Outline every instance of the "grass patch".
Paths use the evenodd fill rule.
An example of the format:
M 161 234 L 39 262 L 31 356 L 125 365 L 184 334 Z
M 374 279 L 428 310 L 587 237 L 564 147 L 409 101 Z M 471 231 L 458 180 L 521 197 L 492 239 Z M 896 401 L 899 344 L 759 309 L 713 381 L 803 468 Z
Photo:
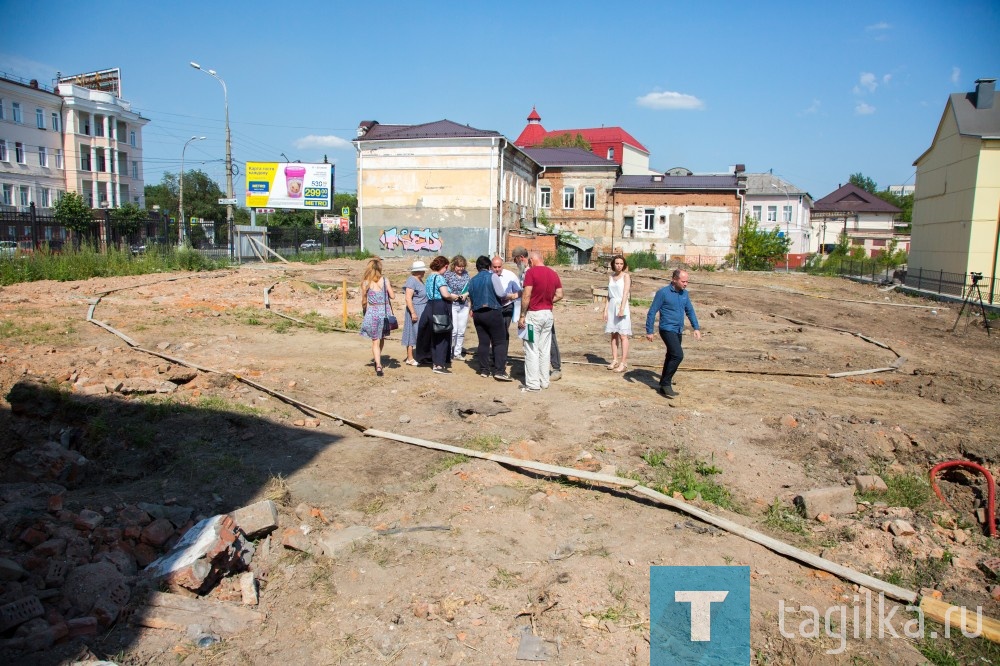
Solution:
M 78 251 L 68 247 L 57 254 L 45 249 L 26 255 L 20 255 L 13 258 L 0 260 L 0 285 L 46 280 L 68 281 L 75 280 L 84 280 L 96 277 L 109 277 L 180 271 L 201 271 L 225 268 L 230 265 L 228 259 L 218 260 L 207 257 L 194 250 L 162 245 L 152 247 L 143 255 L 133 256 L 130 251 L 113 248 L 101 253 L 91 246 L 84 244 Z
M 924 638 L 916 644 L 918 651 L 931 663 L 937 666 L 962 666 L 968 664 L 1000 664 L 1000 645 L 983 638 L 968 638 L 961 634 L 961 629 L 951 628 L 950 637 L 945 638 L 945 628 L 930 620 L 925 620 L 925 636 L 936 631 L 936 639 Z
M 472 438 L 465 442 L 465 448 L 471 449 L 483 452 L 492 452 L 504 447 L 506 443 L 498 434 L 483 434 Z
M 216 396 L 203 396 L 197 400 L 195 404 L 196 408 L 216 411 L 258 416 L 262 413 L 260 409 L 239 403 L 230 401 Z
M 434 476 L 440 473 L 448 470 L 455 466 L 463 463 L 469 460 L 467 456 L 460 454 L 448 454 L 450 455 L 440 457 L 437 461 L 428 468 L 428 476 Z
M 286 480 L 280 474 L 269 477 L 263 493 L 264 499 L 273 501 L 277 504 L 283 506 L 290 506 L 292 501 L 292 495 Z
M 887 491 L 881 492 L 867 492 L 859 493 L 859 500 L 864 501 L 886 503 L 890 506 L 905 507 L 916 509 L 924 505 L 931 499 L 932 491 L 929 482 L 924 476 L 911 474 L 893 474 L 887 473 L 881 475 L 887 486 Z
M 18 321 L 6 320 L 0 322 L 0 338 L 9 344 L 47 344 L 56 342 L 67 343 L 67 338 L 76 334 L 77 330 L 73 323 L 67 322 L 62 325 L 57 325 L 47 322 L 29 323 L 22 318 Z
M 355 502 L 355 508 L 368 516 L 375 515 L 382 512 L 386 507 L 388 503 L 388 495 L 378 492 L 364 495 Z
M 511 589 L 517 587 L 521 576 L 520 572 L 509 571 L 498 567 L 497 572 L 494 576 L 488 583 L 489 587 L 500 589 Z
M 670 453 L 665 450 L 654 450 L 647 453 L 643 458 L 651 468 L 650 487 L 659 492 L 669 495 L 679 491 L 687 501 L 699 497 L 703 500 L 724 508 L 731 509 L 735 506 L 729 491 L 713 478 L 721 474 L 722 470 L 710 463 L 682 454 L 670 460 Z
M 794 508 L 786 506 L 776 498 L 764 513 L 764 524 L 769 527 L 776 530 L 806 536 L 808 533 L 805 526 L 805 520 Z

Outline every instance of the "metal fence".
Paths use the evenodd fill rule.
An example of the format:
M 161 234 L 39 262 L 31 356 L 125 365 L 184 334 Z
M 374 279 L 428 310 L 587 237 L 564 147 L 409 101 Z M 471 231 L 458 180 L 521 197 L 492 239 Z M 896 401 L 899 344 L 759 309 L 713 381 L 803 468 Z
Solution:
M 888 267 L 870 259 L 848 259 L 844 258 L 835 272 L 839 275 L 868 279 L 874 282 L 890 282 L 896 277 L 901 279 L 905 272 L 905 267 L 901 268 Z
M 973 283 L 971 273 L 952 273 L 939 270 L 911 269 L 904 276 L 903 281 L 906 286 L 960 298 L 968 294 Z M 1000 277 L 983 275 L 981 278 L 977 278 L 976 282 L 984 303 L 992 305 L 1000 302 Z
M 61 251 L 72 242 L 81 241 L 103 251 L 109 248 L 131 249 L 133 253 L 139 254 L 156 245 L 175 245 L 179 242 L 178 225 L 166 216 L 155 212 L 142 222 L 134 233 L 124 234 L 112 224 L 110 210 L 94 210 L 91 227 L 77 238 L 57 221 L 48 209 L 38 209 L 31 205 L 27 211 L 0 210 L 0 240 L 16 242 L 22 251 L 47 248 L 52 251 Z M 358 231 L 354 226 L 345 232 L 339 229 L 327 231 L 311 227 L 269 227 L 267 235 L 268 246 L 283 256 L 296 257 L 320 252 L 337 256 L 359 251 Z M 225 222 L 207 227 L 185 224 L 184 241 L 203 255 L 218 259 L 234 258 Z

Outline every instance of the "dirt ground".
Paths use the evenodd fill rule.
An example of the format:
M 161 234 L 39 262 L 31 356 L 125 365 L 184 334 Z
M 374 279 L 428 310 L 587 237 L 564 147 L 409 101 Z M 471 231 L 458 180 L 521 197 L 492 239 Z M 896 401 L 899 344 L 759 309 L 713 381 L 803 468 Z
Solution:
M 280 498 L 282 527 L 363 525 L 383 531 L 335 560 L 282 548 L 278 533 L 260 545 L 253 565 L 261 584 L 262 626 L 200 649 L 184 633 L 137 627 L 124 615 L 109 631 L 59 642 L 40 653 L 2 652 L 6 662 L 63 663 L 90 656 L 121 663 L 513 664 L 525 625 L 546 641 L 553 664 L 643 664 L 649 661 L 649 567 L 656 565 L 745 565 L 751 567 L 753 663 L 927 663 L 914 639 L 850 639 L 837 655 L 835 638 L 788 637 L 803 617 L 790 615 L 779 628 L 779 603 L 820 607 L 856 602 L 857 587 L 620 489 L 572 482 L 365 435 L 340 420 L 299 410 L 273 394 L 280 393 L 325 412 L 379 430 L 559 465 L 656 481 L 664 469 L 696 462 L 697 476 L 728 494 L 727 510 L 696 497 L 691 503 L 852 568 L 909 587 L 937 588 L 948 601 L 1000 616 L 991 581 L 975 564 L 999 553 L 974 517 L 982 479 L 955 473 L 941 483 L 954 512 L 934 498 L 914 510 L 877 501 L 852 515 L 805 522 L 792 511 L 792 498 L 813 488 L 853 485 L 856 473 L 924 477 L 934 463 L 965 457 L 997 470 L 1000 334 L 988 335 L 975 320 L 951 332 L 958 308 L 839 279 L 802 275 L 693 272 L 689 286 L 705 337 L 685 336 L 685 359 L 675 383 L 681 397 L 668 401 L 654 392 L 665 349 L 642 336 L 646 307 L 632 307 L 634 338 L 627 373 L 608 372 L 609 344 L 591 288 L 607 286 L 604 272 L 559 268 L 567 299 L 555 311 L 564 377 L 537 395 L 478 375 L 471 355 L 446 377 L 405 365 L 397 331 L 385 346 L 385 377 L 375 377 L 368 341 L 341 326 L 341 282 L 347 280 L 352 318 L 361 313 L 357 290 L 364 262 L 334 259 L 320 264 L 248 266 L 228 271 L 25 284 L 0 288 L 0 454 L 4 459 L 77 428 L 77 450 L 95 463 L 85 483 L 66 492 L 65 506 L 74 511 L 144 502 L 190 506 L 197 515 L 213 516 L 270 496 Z M 225 374 L 203 372 L 171 392 L 126 395 L 87 388 L 133 378 L 163 378 L 179 365 L 137 349 L 85 318 L 99 295 L 93 316 L 147 349 Z M 11 394 L 24 386 L 57 387 L 73 410 L 13 409 Z M 649 300 L 669 275 L 661 270 L 634 273 L 633 298 Z M 388 260 L 399 314 L 408 261 Z M 899 353 L 905 359 L 896 371 L 831 379 L 825 374 L 887 367 Z M 896 538 L 882 527 L 896 517 L 910 521 L 917 535 Z M 1 521 L 0 558 L 24 551 Z M 4 487 L 24 480 L 5 464 Z M 477 337 L 470 323 L 464 347 L 474 349 Z M 270 389 L 271 394 L 240 382 L 238 376 Z

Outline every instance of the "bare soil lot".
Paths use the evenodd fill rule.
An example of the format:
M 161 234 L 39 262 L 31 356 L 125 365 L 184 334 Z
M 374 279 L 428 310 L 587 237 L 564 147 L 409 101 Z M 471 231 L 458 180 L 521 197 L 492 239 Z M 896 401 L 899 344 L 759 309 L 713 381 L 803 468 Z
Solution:
M 692 273 L 690 288 L 705 337 L 687 336 L 675 401 L 655 393 L 664 347 L 642 337 L 646 307 L 632 307 L 634 342 L 626 374 L 608 372 L 609 344 L 591 288 L 607 286 L 603 272 L 560 268 L 567 300 L 555 310 L 564 377 L 539 394 L 521 395 L 517 385 L 480 378 L 471 355 L 446 377 L 404 364 L 398 333 L 386 343 L 385 378 L 375 377 L 368 341 L 340 327 L 343 279 L 349 284 L 349 312 L 357 318 L 362 261 L 334 260 L 317 265 L 249 266 L 230 271 L 27 284 L 0 288 L 0 552 L 28 572 L 17 581 L 0 577 L 0 606 L 22 598 L 49 564 L 25 530 L 38 529 L 52 540 L 87 509 L 111 519 L 138 502 L 193 508 L 192 519 L 225 513 L 267 497 L 280 501 L 281 527 L 258 544 L 252 567 L 260 584 L 261 625 L 202 648 L 183 632 L 136 626 L 142 603 L 136 576 L 125 576 L 133 594 L 118 618 L 95 634 L 61 637 L 31 653 L 15 628 L 0 634 L 0 660 L 9 663 L 67 663 L 75 658 L 109 658 L 121 663 L 514 664 L 525 625 L 545 642 L 553 664 L 641 664 L 649 662 L 649 566 L 746 564 L 752 572 L 752 652 L 755 663 L 927 663 L 920 651 L 963 649 L 938 641 L 850 639 L 839 653 L 837 639 L 789 637 L 803 617 L 789 615 L 779 630 L 778 606 L 856 604 L 856 587 L 619 489 L 579 483 L 364 435 L 339 419 L 407 436 L 581 469 L 633 477 L 669 489 L 691 489 L 692 503 L 842 564 L 911 589 L 937 588 L 947 600 L 1000 616 L 1000 590 L 976 564 L 999 553 L 974 515 L 985 499 L 982 479 L 959 472 L 940 482 L 951 511 L 919 483 L 937 461 L 968 458 L 998 470 L 1000 335 L 990 336 L 975 322 L 950 332 L 958 309 L 839 279 L 779 274 Z M 792 498 L 814 488 L 852 485 L 857 474 L 879 474 L 891 481 L 889 497 L 868 497 L 855 514 L 808 522 L 793 511 Z M 305 532 L 351 526 L 373 527 L 377 534 L 333 558 L 285 548 L 280 535 L 286 527 Z M 53 441 L 88 458 L 86 477 L 53 488 L 31 474 L 39 447 Z M 92 532 L 88 554 L 124 551 L 136 566 L 136 539 Z M 641 270 L 634 275 L 633 298 L 649 301 L 668 273 Z M 131 347 L 118 336 L 85 320 L 97 296 L 92 315 L 144 348 L 215 372 L 198 371 Z M 73 619 L 80 609 L 45 594 L 47 627 Z M 387 261 L 399 314 L 407 263 Z M 904 356 L 897 371 L 832 378 L 826 374 L 885 367 Z M 884 526 L 896 518 L 910 522 L 917 534 L 895 538 Z M 318 409 L 319 415 L 284 402 L 276 392 Z M 464 347 L 474 350 L 476 335 L 470 323 Z M 225 582 L 209 596 L 225 600 Z M 62 512 L 48 500 L 60 495 Z

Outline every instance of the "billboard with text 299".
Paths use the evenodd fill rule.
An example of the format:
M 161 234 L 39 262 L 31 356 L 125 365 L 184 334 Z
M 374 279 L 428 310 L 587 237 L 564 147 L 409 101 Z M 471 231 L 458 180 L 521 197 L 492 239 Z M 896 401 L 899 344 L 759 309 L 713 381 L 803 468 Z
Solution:
M 246 167 L 246 206 L 254 208 L 267 207 L 289 209 L 330 209 L 333 197 L 334 165 L 326 163 L 317 164 L 303 163 L 279 163 L 247 162 Z

